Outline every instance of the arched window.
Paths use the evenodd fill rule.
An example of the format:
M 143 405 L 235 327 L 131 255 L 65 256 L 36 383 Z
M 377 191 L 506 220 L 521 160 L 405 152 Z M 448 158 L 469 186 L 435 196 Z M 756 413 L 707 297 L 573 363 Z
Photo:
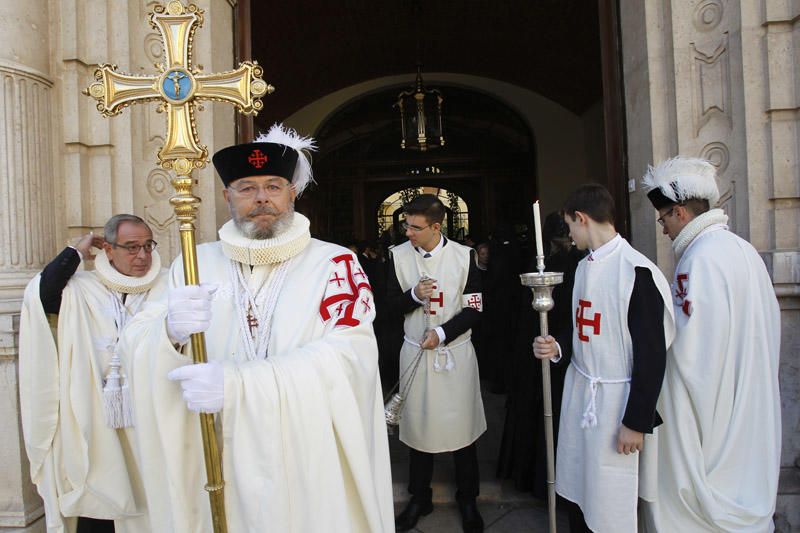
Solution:
M 465 235 L 469 234 L 469 215 L 467 203 L 457 194 L 442 188 L 432 187 L 413 187 L 396 191 L 385 198 L 378 207 L 377 218 L 378 235 L 379 239 L 388 229 L 393 238 L 393 242 L 398 243 L 404 241 L 405 237 L 400 224 L 405 220 L 404 205 L 420 194 L 436 194 L 444 204 L 447 214 L 442 226 L 442 233 L 453 240 L 463 240 Z

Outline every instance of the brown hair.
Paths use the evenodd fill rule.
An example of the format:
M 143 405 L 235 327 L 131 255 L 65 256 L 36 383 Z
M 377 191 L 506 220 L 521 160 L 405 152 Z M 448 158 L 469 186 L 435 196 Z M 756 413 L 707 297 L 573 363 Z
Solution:
M 440 201 L 438 197 L 432 194 L 422 194 L 413 199 L 410 203 L 405 206 L 405 211 L 406 215 L 420 215 L 424 216 L 429 224 L 439 223 L 440 225 L 443 222 L 446 212 L 444 204 Z
M 705 199 L 690 198 L 681 203 L 695 216 L 697 216 L 710 210 L 709 200 Z
M 593 220 L 598 223 L 614 223 L 615 208 L 614 201 L 608 190 L 600 184 L 586 184 L 579 187 L 571 193 L 564 205 L 563 209 L 563 213 L 574 219 L 576 212 L 581 212 L 587 215 Z

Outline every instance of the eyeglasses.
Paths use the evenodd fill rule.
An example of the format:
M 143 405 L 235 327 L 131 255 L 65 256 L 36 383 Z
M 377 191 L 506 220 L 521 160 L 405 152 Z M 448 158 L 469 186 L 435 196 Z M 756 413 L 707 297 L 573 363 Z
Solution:
M 401 225 L 402 229 L 405 231 L 411 230 L 414 233 L 418 233 L 432 226 L 432 224 L 422 227 L 411 225 L 405 222 L 404 221 Z
M 256 184 L 244 184 L 239 187 L 235 187 L 229 186 L 228 188 L 234 191 L 241 196 L 247 198 L 252 198 L 257 196 L 260 189 L 263 189 L 266 193 L 268 197 L 274 197 L 280 195 L 288 185 L 283 185 L 276 183 L 268 183 L 261 187 Z
M 149 254 L 153 252 L 157 245 L 157 242 L 153 240 L 150 240 L 143 244 L 123 245 L 124 244 L 110 243 L 115 248 L 120 248 L 124 249 L 131 255 L 138 255 L 141 250 L 144 249 L 145 253 Z
M 660 217 L 656 221 L 663 227 L 665 224 L 665 217 L 672 216 L 674 209 L 678 206 L 673 206 L 665 213 Z

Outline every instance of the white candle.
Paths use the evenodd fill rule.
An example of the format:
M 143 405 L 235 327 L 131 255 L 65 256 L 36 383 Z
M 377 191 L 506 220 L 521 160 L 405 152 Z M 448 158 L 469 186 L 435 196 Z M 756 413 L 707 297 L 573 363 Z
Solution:
M 544 251 L 542 238 L 541 221 L 539 202 L 538 199 L 533 205 L 534 222 L 535 226 L 535 232 L 536 250 L 537 256 L 544 256 Z

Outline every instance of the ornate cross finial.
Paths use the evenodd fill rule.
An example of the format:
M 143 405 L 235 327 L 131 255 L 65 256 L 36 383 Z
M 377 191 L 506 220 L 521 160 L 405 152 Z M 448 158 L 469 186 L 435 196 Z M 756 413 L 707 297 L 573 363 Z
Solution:
M 164 144 L 158 153 L 159 164 L 166 169 L 173 169 L 178 175 L 189 175 L 193 169 L 205 166 L 208 156 L 207 147 L 199 143 L 194 114 L 196 101 L 209 100 L 231 103 L 243 114 L 256 114 L 263 106 L 261 98 L 275 89 L 261 79 L 264 70 L 255 62 L 244 62 L 235 70 L 211 74 L 201 74 L 200 69 L 194 66 L 192 57 L 194 32 L 204 23 L 203 11 L 193 4 L 186 5 L 176 0 L 164 6 L 156 6 L 149 16 L 150 25 L 160 33 L 163 42 L 164 62 L 155 65 L 160 74 L 148 76 L 138 76 L 120 73 L 115 64 L 100 64 L 94 74 L 96 80 L 83 93 L 97 99 L 97 110 L 106 117 L 117 115 L 130 104 L 154 101 L 160 102 L 158 111 L 167 113 L 167 133 Z

